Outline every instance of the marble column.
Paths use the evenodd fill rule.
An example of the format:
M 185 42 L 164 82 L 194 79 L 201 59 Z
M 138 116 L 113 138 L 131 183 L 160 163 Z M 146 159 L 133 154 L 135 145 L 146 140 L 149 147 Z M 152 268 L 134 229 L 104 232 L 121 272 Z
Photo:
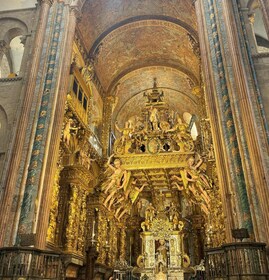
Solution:
M 223 1 L 224 20 L 226 24 L 229 52 L 234 72 L 234 82 L 236 86 L 236 90 L 233 92 L 235 100 L 240 111 L 239 112 L 241 119 L 243 133 L 241 133 L 241 139 L 242 151 L 245 151 L 246 157 L 242 159 L 243 165 L 245 165 L 245 176 L 248 181 L 247 191 L 250 202 L 250 207 L 252 214 L 252 220 L 254 225 L 255 237 L 257 241 L 269 242 L 269 219 L 268 215 L 269 211 L 269 207 L 268 203 L 269 199 L 268 187 L 269 183 L 269 178 L 265 162 L 267 161 L 260 143 L 266 145 L 266 141 L 262 137 L 266 139 L 266 135 L 262 135 L 257 128 L 263 123 L 259 120 L 259 116 L 255 113 L 257 101 L 255 97 L 254 86 L 250 83 L 248 78 L 251 74 L 250 68 L 248 63 L 247 57 L 244 57 L 244 52 L 241 46 L 239 29 L 240 23 L 240 17 L 236 14 L 238 7 L 234 7 L 229 0 Z
M 34 46 L 31 57 L 32 57 L 31 64 L 27 81 L 26 88 L 22 104 L 22 111 L 16 129 L 16 134 L 12 148 L 12 152 L 7 169 L 4 181 L 5 190 L 2 198 L 3 198 L 0 208 L 1 216 L 2 218 L 0 224 L 0 246 L 9 245 L 9 243 L 4 244 L 6 231 L 10 222 L 10 217 L 9 215 L 11 211 L 12 202 L 18 176 L 18 171 L 20 166 L 24 143 L 25 143 L 27 126 L 30 118 L 30 113 L 35 92 L 36 80 L 38 73 L 38 69 L 40 64 L 40 60 L 43 48 L 43 44 L 45 36 L 45 32 L 51 5 L 53 1 L 45 0 L 40 1 L 39 18 L 34 41 Z
M 253 72 L 250 66 L 250 57 L 247 43 L 244 39 L 244 32 L 242 28 L 240 11 L 237 1 L 221 1 L 209 0 L 207 1 L 196 1 L 196 6 L 203 68 L 206 82 L 206 96 L 213 135 L 214 145 L 216 153 L 216 161 L 222 192 L 222 196 L 225 212 L 227 241 L 231 243 L 231 229 L 244 227 L 248 229 L 252 239 L 267 241 L 266 231 L 257 225 L 266 217 L 257 215 L 265 205 L 263 201 L 267 200 L 267 194 L 262 197 L 267 183 L 267 175 L 265 171 L 265 153 L 261 151 L 266 149 L 266 135 L 263 121 L 259 114 L 263 115 L 254 91 L 256 86 L 251 78 Z M 264 227 L 267 227 L 267 220 L 265 219 Z
M 66 95 L 68 88 L 70 67 L 71 63 L 71 59 L 73 42 L 75 31 L 76 24 L 78 19 L 80 15 L 79 11 L 77 7 L 72 7 L 67 6 L 69 12 L 68 22 L 65 29 L 65 40 L 63 44 L 64 48 L 63 52 L 64 56 L 62 63 L 61 72 L 59 76 L 59 86 L 58 91 L 57 98 L 54 103 L 55 107 L 54 108 L 55 112 L 54 118 L 50 132 L 50 140 L 48 144 L 48 152 L 47 165 L 45 171 L 46 175 L 44 178 L 43 184 L 48 187 L 44 188 L 42 194 L 42 199 L 40 202 L 40 209 L 38 221 L 37 225 L 36 238 L 36 246 L 40 248 L 44 248 L 46 244 L 46 234 L 48 225 L 49 213 L 51 194 L 51 189 L 56 171 L 57 161 L 59 153 L 59 149 L 65 106 Z

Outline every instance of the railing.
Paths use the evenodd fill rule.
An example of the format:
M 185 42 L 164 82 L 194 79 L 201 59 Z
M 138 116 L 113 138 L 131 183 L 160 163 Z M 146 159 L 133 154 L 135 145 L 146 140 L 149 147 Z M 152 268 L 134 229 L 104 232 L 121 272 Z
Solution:
M 221 247 L 209 249 L 205 250 L 206 256 L 206 279 L 210 280 L 219 279 L 217 280 L 226 279 L 230 279 L 235 280 L 254 279 L 258 280 L 269 279 L 268 266 L 265 245 L 264 243 L 244 242 L 240 242 L 236 243 L 226 244 Z
M 53 280 L 60 279 L 64 279 L 63 267 L 61 257 L 61 255 L 53 252 L 29 248 L 12 247 L 10 248 L 0 248 L 0 279 L 49 279 Z

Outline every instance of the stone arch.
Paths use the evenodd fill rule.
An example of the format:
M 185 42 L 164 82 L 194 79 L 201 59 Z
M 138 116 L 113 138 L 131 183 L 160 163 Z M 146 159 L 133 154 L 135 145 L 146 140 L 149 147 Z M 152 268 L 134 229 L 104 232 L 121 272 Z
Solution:
M 255 37 L 258 52 L 268 52 L 269 48 L 269 40 L 265 25 L 261 8 L 258 0 L 249 0 L 247 4 L 247 7 L 249 10 L 248 14 L 250 22 L 252 23 L 253 32 Z
M 2 77 L 7 77 L 6 72 L 8 70 L 12 77 L 15 76 L 15 72 L 19 72 L 23 54 L 24 52 L 24 48 L 23 39 L 27 33 L 28 29 L 25 23 L 19 20 L 12 18 L 2 18 L 0 21 L 1 28 L 0 35 L 0 69 L 2 73 Z M 9 64 L 7 68 L 6 62 Z M 4 58 L 4 63 L 3 61 Z
M 4 40 L 9 44 L 12 39 L 17 36 L 21 35 L 25 35 L 28 33 L 28 29 L 26 24 L 22 21 L 14 18 L 8 17 L 4 18 L 0 18 L 0 23 L 1 27 L 0 34 L 0 40 Z

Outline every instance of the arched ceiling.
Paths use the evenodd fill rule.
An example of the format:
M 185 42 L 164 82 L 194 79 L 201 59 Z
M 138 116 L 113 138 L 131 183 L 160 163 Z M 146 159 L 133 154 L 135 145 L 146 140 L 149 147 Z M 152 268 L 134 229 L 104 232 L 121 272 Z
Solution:
M 195 98 L 192 93 L 188 76 L 180 71 L 173 68 L 158 66 L 154 66 L 150 67 L 144 67 L 131 72 L 120 79 L 114 91 L 115 93 L 115 103 L 112 117 L 113 121 L 118 121 L 119 125 L 123 127 L 124 121 L 135 115 L 140 115 L 147 99 L 144 95 L 144 91 L 150 91 L 152 87 L 154 78 L 157 78 L 157 85 L 160 90 L 164 92 L 164 101 L 169 105 L 171 110 L 176 111 L 182 115 L 186 111 L 194 114 L 197 110 L 197 103 Z
M 88 34 L 84 39 L 85 45 L 89 52 L 96 40 L 109 30 L 110 30 L 119 26 L 126 22 L 130 21 L 132 18 L 145 17 L 149 18 L 158 16 L 169 17 L 175 21 L 177 20 L 183 24 L 181 25 L 189 26 L 189 30 L 197 30 L 195 16 L 195 11 L 191 0 L 113 0 L 86 0 L 82 9 L 82 18 L 79 26 L 80 32 Z
M 195 11 L 191 0 L 90 0 L 86 0 L 82 10 L 82 19 L 78 26 L 78 31 L 89 56 L 94 59 L 95 73 L 107 95 L 116 95 L 112 120 L 123 124 L 128 117 L 141 111 L 141 105 L 144 104 L 143 92 L 153 87 L 153 78 L 157 78 L 157 85 L 165 94 L 165 99 L 174 111 L 196 113 L 197 107 L 197 97 L 192 93 L 191 86 L 199 85 L 200 75 L 199 58 L 193 49 L 193 42 L 197 41 L 197 32 Z

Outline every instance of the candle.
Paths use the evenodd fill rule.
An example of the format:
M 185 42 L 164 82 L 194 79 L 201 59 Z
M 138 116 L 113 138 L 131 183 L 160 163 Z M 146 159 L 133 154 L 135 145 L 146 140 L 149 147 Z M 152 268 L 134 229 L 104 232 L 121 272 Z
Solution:
M 93 220 L 92 233 L 92 239 L 94 239 L 95 235 L 95 220 Z

